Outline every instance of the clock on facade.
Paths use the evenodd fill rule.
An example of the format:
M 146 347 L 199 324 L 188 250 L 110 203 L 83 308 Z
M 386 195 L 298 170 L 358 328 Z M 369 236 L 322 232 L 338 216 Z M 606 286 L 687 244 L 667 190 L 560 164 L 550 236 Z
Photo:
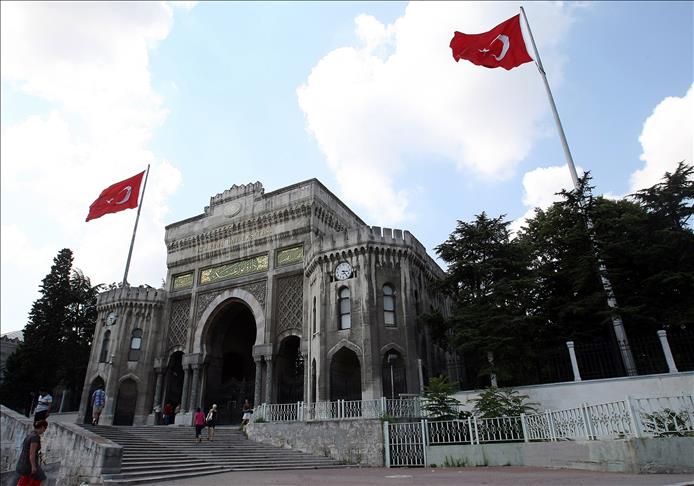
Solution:
M 351 265 L 347 262 L 340 262 L 335 268 L 334 275 L 337 280 L 345 280 L 351 277 L 353 270 Z
M 118 316 L 116 312 L 114 311 L 113 311 L 109 313 L 106 318 L 106 324 L 109 325 L 113 325 L 116 321 Z

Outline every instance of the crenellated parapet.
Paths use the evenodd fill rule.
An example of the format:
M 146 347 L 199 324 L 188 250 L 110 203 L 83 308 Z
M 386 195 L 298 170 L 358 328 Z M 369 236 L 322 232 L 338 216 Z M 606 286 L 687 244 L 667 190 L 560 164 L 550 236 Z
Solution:
M 231 188 L 210 198 L 210 205 L 205 207 L 204 214 L 210 214 L 212 208 L 230 201 L 251 195 L 257 198 L 263 197 L 264 192 L 264 188 L 261 182 L 251 183 L 238 185 L 234 184 Z
M 158 289 L 148 286 L 140 286 L 134 287 L 128 285 L 108 290 L 101 293 L 97 296 L 97 311 L 101 314 L 116 309 L 131 309 L 135 311 L 144 311 L 148 312 L 163 307 L 168 294 L 164 289 Z

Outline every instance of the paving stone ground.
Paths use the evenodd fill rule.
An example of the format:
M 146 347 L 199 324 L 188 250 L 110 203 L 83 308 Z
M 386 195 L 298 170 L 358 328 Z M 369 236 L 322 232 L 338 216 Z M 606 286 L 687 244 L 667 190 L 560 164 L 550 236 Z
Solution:
M 526 467 L 485 467 L 483 468 L 433 468 L 422 469 L 392 468 L 373 468 L 330 470 L 236 472 L 161 483 L 148 483 L 153 486 L 175 485 L 180 486 L 257 486 L 264 485 L 287 486 L 322 486 L 423 485 L 427 486 L 446 485 L 457 485 L 512 486 L 533 485 L 571 486 L 575 485 L 606 486 L 636 486 L 647 485 L 670 486 L 694 486 L 694 475 L 670 474 L 647 475 L 643 474 L 606 473 L 564 469 L 549 469 Z

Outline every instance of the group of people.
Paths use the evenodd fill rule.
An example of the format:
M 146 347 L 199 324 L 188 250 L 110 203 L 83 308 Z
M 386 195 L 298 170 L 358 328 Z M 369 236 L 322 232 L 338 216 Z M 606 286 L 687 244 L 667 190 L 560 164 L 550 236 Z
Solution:
M 48 389 L 44 387 L 39 389 L 39 394 L 36 406 L 34 410 L 33 429 L 23 441 L 19 459 L 15 471 L 20 476 L 16 486 L 40 486 L 41 482 L 46 479 L 46 475 L 41 466 L 41 436 L 44 434 L 48 427 L 47 419 L 51 410 L 53 399 Z
M 207 428 L 207 440 L 214 441 L 215 429 L 218 418 L 218 409 L 217 404 L 214 403 L 206 415 L 199 406 L 197 407 L 193 418 L 193 422 L 195 429 L 195 438 L 197 442 L 201 442 L 203 429 Z M 248 424 L 251 418 L 253 411 L 252 405 L 247 398 L 244 402 L 242 409 L 242 428 Z

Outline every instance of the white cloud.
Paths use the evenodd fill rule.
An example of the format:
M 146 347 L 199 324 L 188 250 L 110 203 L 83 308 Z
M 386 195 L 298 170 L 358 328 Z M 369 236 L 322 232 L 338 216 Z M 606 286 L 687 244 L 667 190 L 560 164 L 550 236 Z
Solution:
M 523 199 L 523 203 L 527 208 L 525 214 L 521 217 L 513 221 L 510 227 L 514 235 L 526 222 L 526 220 L 532 218 L 535 212 L 535 208 L 546 209 L 562 197 L 557 194 L 564 190 L 569 190 L 573 189 L 573 182 L 568 168 L 565 164 L 560 166 L 541 167 L 525 173 L 523 177 L 523 186 L 524 190 Z M 579 177 L 584 173 L 582 167 L 576 167 Z
M 643 151 L 639 159 L 645 162 L 645 167 L 631 174 L 630 181 L 630 191 L 634 192 L 660 182 L 666 171 L 673 172 L 679 162 L 684 160 L 689 164 L 694 163 L 694 84 L 692 84 L 684 97 L 667 97 L 656 106 L 653 112 L 645 121 L 639 140 Z
M 165 120 L 167 111 L 160 96 L 152 87 L 149 60 L 150 50 L 167 37 L 173 25 L 173 9 L 167 2 L 76 2 L 72 3 L 36 2 L 3 2 L 1 20 L 1 54 L 3 101 L 22 103 L 17 93 L 41 99 L 51 107 L 48 111 L 2 126 L 1 171 L 3 234 L 2 257 L 2 329 L 21 327 L 41 279 L 49 272 L 52 258 L 65 246 L 73 249 L 77 266 L 96 283 L 121 280 L 136 211 L 130 210 L 85 223 L 88 207 L 105 187 L 145 169 L 148 162 L 152 165 L 140 220 L 129 282 L 159 285 L 165 268 L 164 217 L 167 212 L 167 199 L 182 182 L 179 170 L 146 148 L 153 133 Z M 11 292 L 7 282 L 20 282 L 25 287 Z
M 455 30 L 471 33 L 482 32 L 518 13 L 516 5 L 507 3 L 436 2 L 413 2 L 408 5 L 403 16 L 387 26 L 368 14 L 355 18 L 358 45 L 339 48 L 329 53 L 316 64 L 305 83 L 297 89 L 298 101 L 305 114 L 308 129 L 315 137 L 337 179 L 345 199 L 364 208 L 375 223 L 392 224 L 407 218 L 408 188 L 397 188 L 397 178 L 413 160 L 441 157 L 448 159 L 459 168 L 485 178 L 507 178 L 513 174 L 516 164 L 525 158 L 545 129 L 542 124 L 547 113 L 547 101 L 536 69 L 530 64 L 511 71 L 485 69 L 466 62 L 454 63 L 448 45 Z M 560 84 L 562 59 L 557 50 L 566 35 L 572 20 L 573 7 L 556 3 L 535 3 L 529 11 L 546 68 L 551 72 L 554 86 Z M 364 173 L 369 175 L 369 188 L 363 187 Z

